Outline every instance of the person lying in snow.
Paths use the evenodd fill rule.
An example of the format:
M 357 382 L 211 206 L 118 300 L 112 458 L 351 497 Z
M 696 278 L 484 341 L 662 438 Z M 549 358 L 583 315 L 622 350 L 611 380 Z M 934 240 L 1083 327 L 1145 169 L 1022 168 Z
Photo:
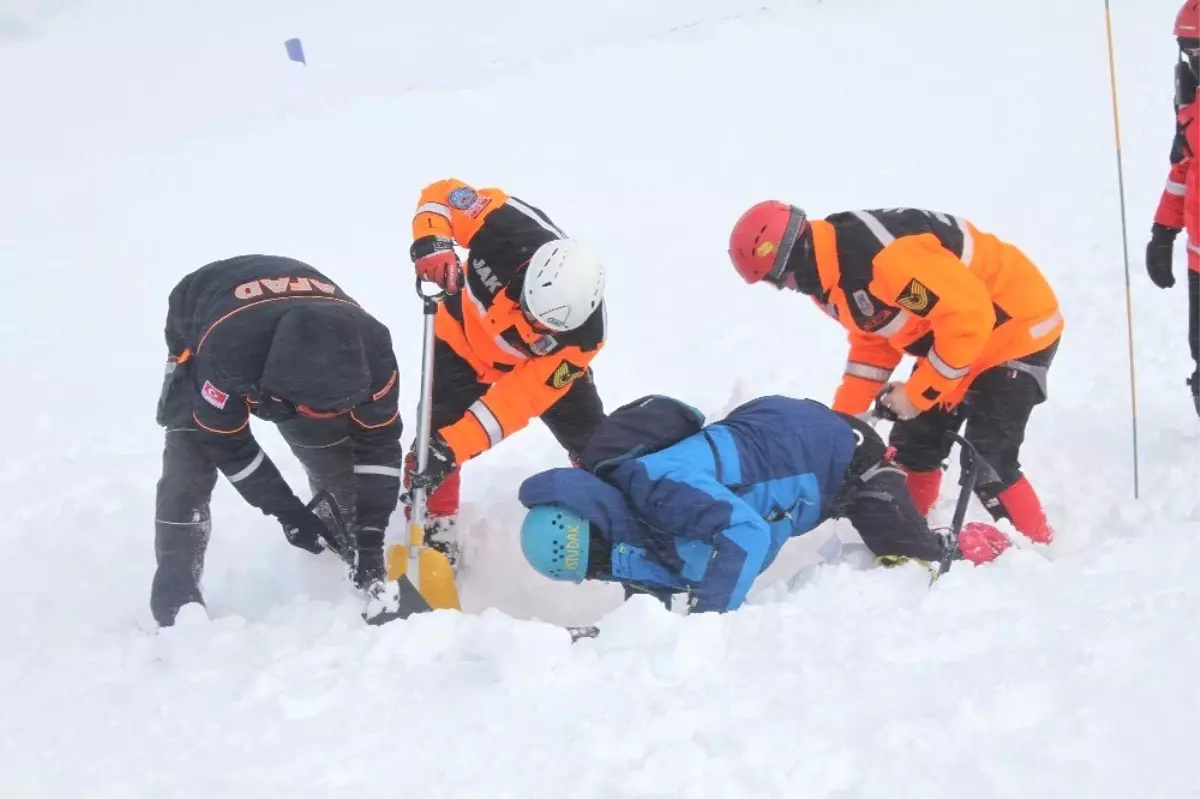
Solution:
M 521 529 L 521 549 L 530 566 L 548 578 L 579 583 L 586 579 L 622 582 L 627 593 L 651 593 L 669 604 L 671 594 L 687 592 L 690 612 L 729 611 L 741 607 L 755 578 L 772 563 L 785 542 L 835 518 L 847 518 L 880 562 L 941 562 L 948 544 L 944 531 L 930 529 L 907 491 L 904 471 L 891 463 L 891 453 L 871 425 L 812 400 L 773 395 L 747 401 L 718 422 L 707 424 L 698 410 L 670 397 L 650 395 L 618 408 L 601 425 L 580 457 L 580 468 L 555 468 L 528 477 L 519 488 L 519 500 L 528 510 Z M 1009 540 L 994 526 L 976 522 L 964 526 L 954 556 L 979 564 L 991 561 L 1009 546 Z

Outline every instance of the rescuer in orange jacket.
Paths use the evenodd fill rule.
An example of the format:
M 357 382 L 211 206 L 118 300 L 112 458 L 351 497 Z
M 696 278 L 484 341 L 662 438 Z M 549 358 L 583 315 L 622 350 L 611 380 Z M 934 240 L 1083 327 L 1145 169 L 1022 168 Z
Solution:
M 1181 229 L 1187 232 L 1189 344 L 1195 368 L 1187 380 L 1198 415 L 1200 412 L 1200 157 L 1200 121 L 1196 120 L 1200 109 L 1196 100 L 1197 85 L 1200 81 L 1200 0 L 1187 0 L 1177 15 L 1174 32 L 1178 42 L 1180 57 L 1176 64 L 1175 85 L 1176 130 L 1170 156 L 1171 165 L 1165 187 L 1156 212 L 1146 256 L 1147 270 L 1152 283 L 1161 288 L 1171 288 L 1175 282 L 1172 267 L 1174 243 Z
M 455 558 L 453 523 L 459 507 L 459 467 L 525 427 L 535 416 L 544 422 L 572 460 L 581 452 L 604 415 L 590 365 L 605 341 L 604 266 L 595 253 L 563 233 L 546 214 L 497 188 L 474 188 L 454 178 L 432 182 L 421 192 L 413 220 L 411 256 L 419 278 L 442 285 L 448 295 L 437 310 L 430 454 L 427 472 L 414 477 L 410 452 L 408 481 L 429 490 L 429 543 Z M 455 250 L 456 245 L 468 251 L 464 263 Z
M 847 329 L 850 349 L 844 376 L 833 401 L 833 409 L 861 416 L 877 397 L 900 418 L 890 434 L 918 509 L 927 514 L 937 500 L 944 462 L 953 444 L 943 433 L 966 424 L 966 435 L 997 473 L 1000 482 L 976 487 L 979 498 L 995 518 L 1008 518 L 1020 532 L 1036 542 L 1047 543 L 1054 536 L 1038 497 L 1019 466 L 1019 452 L 1032 409 L 1046 399 L 1046 376 L 1064 326 L 1056 296 L 1038 269 L 1018 249 L 957 216 L 908 208 L 842 212 L 811 222 L 800 208 L 771 200 L 753 206 L 736 222 L 730 238 L 730 257 L 746 283 L 764 282 L 806 294 Z M 887 383 L 906 352 L 916 358 L 916 365 L 906 382 Z

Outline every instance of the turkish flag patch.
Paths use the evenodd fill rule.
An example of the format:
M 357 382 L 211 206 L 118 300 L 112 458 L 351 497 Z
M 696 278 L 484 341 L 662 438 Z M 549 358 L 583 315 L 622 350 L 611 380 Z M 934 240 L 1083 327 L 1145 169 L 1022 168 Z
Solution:
M 206 401 L 218 409 L 224 409 L 228 400 L 229 395 L 216 387 L 209 381 L 206 380 L 201 390 L 201 394 Z

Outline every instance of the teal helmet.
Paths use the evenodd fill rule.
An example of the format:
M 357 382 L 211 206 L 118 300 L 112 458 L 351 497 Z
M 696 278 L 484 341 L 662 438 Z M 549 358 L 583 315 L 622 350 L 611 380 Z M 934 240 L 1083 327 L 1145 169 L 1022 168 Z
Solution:
M 584 580 L 587 572 L 590 536 L 590 523 L 561 504 L 536 505 L 528 511 L 521 529 L 521 549 L 528 563 L 538 572 L 551 579 L 578 583 Z

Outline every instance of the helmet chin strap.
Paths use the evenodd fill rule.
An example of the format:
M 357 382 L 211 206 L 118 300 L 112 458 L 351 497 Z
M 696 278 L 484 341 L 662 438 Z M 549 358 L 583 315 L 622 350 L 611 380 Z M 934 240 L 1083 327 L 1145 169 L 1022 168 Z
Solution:
M 821 296 L 824 292 L 820 279 L 815 257 L 812 229 L 810 224 L 799 238 L 796 243 L 791 257 L 794 263 L 790 270 L 794 277 L 797 290 L 805 295 L 816 297 Z

